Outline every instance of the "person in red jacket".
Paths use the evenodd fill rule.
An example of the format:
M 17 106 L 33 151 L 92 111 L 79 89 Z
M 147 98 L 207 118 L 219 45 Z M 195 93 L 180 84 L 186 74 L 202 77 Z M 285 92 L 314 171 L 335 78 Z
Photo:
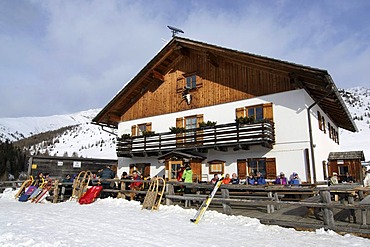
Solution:
M 132 182 L 130 185 L 130 189 L 134 191 L 138 191 L 141 190 L 143 182 L 142 181 L 140 177 L 137 172 L 138 171 L 133 171 L 132 174 L 132 179 L 136 182 Z M 136 196 L 136 194 L 135 192 L 131 192 L 130 195 L 131 200 L 134 200 Z

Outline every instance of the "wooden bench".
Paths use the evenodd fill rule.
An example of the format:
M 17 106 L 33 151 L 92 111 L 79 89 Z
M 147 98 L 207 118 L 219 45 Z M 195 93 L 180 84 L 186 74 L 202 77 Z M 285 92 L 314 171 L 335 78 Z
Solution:
M 367 209 L 361 209 L 361 224 L 364 225 L 362 226 L 367 225 Z M 370 195 L 369 195 L 364 198 L 364 199 L 359 202 L 359 205 L 367 205 L 365 206 L 369 205 L 370 207 Z

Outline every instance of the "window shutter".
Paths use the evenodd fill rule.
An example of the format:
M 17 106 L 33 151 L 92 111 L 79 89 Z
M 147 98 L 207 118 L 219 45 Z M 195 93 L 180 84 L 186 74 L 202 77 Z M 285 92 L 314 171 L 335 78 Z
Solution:
M 269 179 L 275 179 L 277 175 L 276 168 L 276 162 L 275 158 L 266 158 L 266 178 Z
M 242 108 L 236 108 L 236 118 L 245 117 L 245 112 L 244 107 L 240 107 Z
M 196 116 L 197 120 L 197 127 L 199 127 L 199 124 L 205 121 L 203 119 L 203 114 L 200 115 L 198 115 Z
M 246 171 L 247 167 L 246 160 L 244 159 L 242 160 L 237 160 L 237 171 L 239 179 L 245 179 L 247 175 L 247 169 Z
M 183 121 L 184 122 L 182 117 L 180 118 L 176 118 L 176 127 L 184 127 Z
M 263 113 L 264 119 L 270 120 L 273 121 L 273 104 L 271 103 L 266 103 L 268 104 L 263 104 Z
M 136 136 L 137 134 L 137 126 L 135 125 L 134 124 L 131 128 L 131 136 Z
M 150 122 L 151 123 L 146 123 L 146 131 L 152 131 L 152 123 Z
M 323 130 L 322 121 L 321 113 L 318 111 L 317 112 L 317 117 L 320 131 L 321 130 Z

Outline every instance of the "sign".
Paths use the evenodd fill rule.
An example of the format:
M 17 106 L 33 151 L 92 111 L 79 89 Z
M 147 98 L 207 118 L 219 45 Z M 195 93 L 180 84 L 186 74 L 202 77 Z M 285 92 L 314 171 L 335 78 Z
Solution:
M 32 164 L 31 169 L 37 169 L 37 164 Z
M 63 166 L 63 162 L 62 161 L 58 161 L 57 164 L 57 166 Z
M 73 161 L 73 168 L 81 168 L 81 161 Z
M 344 161 L 342 160 L 337 160 L 337 164 L 339 165 L 340 164 L 344 164 Z

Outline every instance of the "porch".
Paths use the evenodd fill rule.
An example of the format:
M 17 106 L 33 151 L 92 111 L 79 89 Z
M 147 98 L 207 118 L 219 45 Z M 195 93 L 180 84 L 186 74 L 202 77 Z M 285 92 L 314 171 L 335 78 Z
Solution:
M 275 143 L 274 122 L 267 120 L 246 124 L 232 123 L 209 126 L 187 130 L 183 130 L 178 133 L 170 132 L 156 133 L 152 133 L 141 136 L 137 136 L 122 138 L 117 138 L 117 157 L 134 157 L 155 156 L 162 155 L 175 150 L 188 151 L 194 151 L 206 153 L 208 149 L 214 149 L 227 152 L 229 147 L 235 150 L 244 149 L 248 150 L 251 145 L 259 145 L 271 149 Z

